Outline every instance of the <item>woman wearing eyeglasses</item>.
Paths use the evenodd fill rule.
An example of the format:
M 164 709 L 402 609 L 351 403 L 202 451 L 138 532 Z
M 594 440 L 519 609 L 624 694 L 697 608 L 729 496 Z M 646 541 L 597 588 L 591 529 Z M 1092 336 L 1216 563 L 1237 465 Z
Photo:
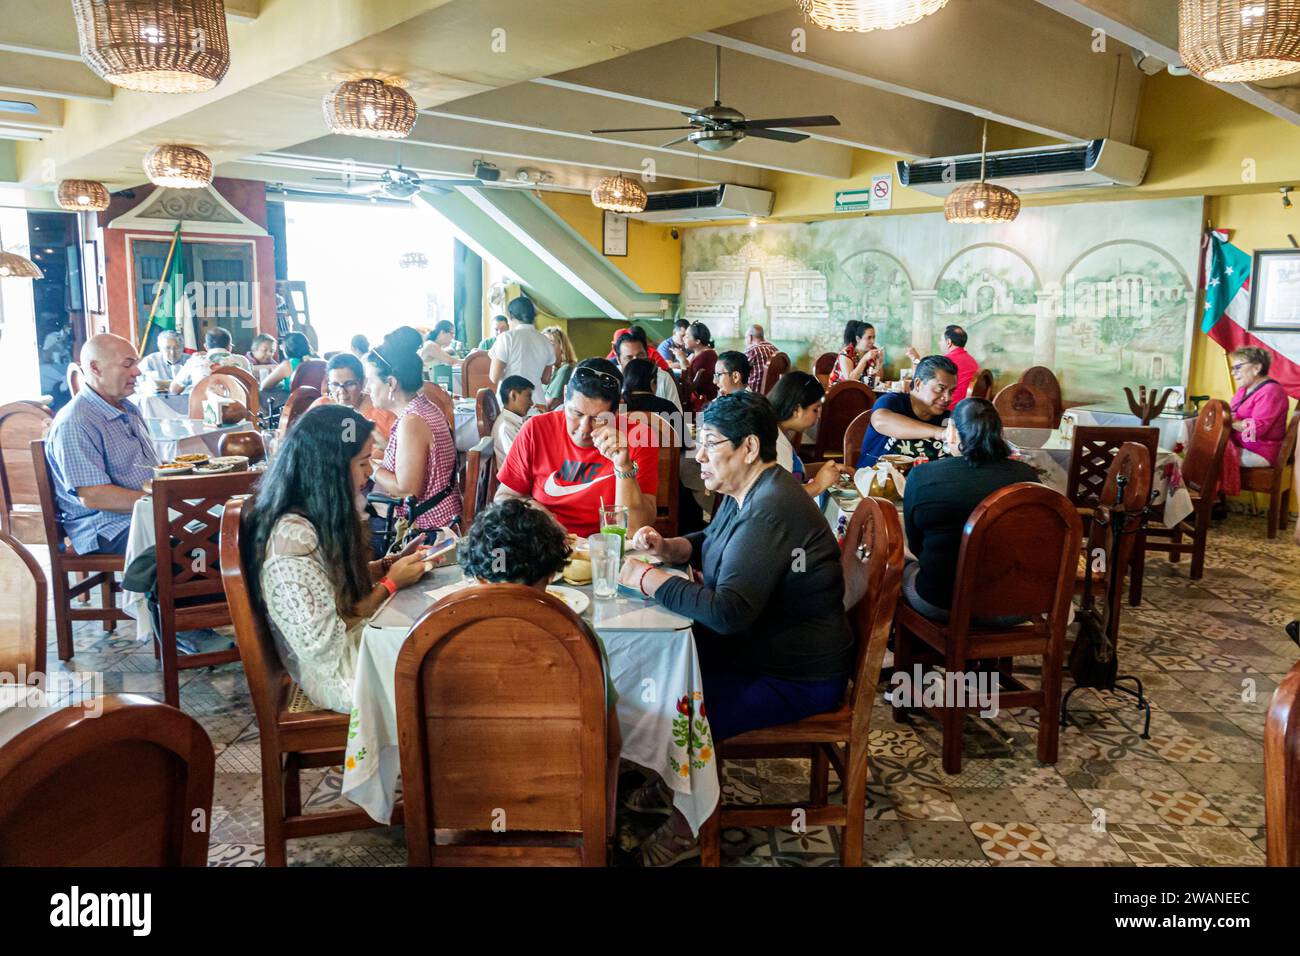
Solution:
M 374 490 L 382 494 L 402 498 L 414 495 L 420 504 L 432 502 L 414 521 L 415 527 L 428 530 L 447 526 L 460 515 L 461 499 L 454 491 L 456 452 L 450 426 L 444 414 L 423 392 L 423 367 L 418 353 L 419 333 L 404 326 L 391 333 L 367 355 L 367 389 L 374 404 L 397 416 L 381 462 L 374 471 Z
M 1268 376 L 1272 356 L 1266 349 L 1248 346 L 1237 349 L 1230 356 L 1232 377 L 1239 388 L 1231 400 L 1232 424 L 1231 442 L 1239 452 L 1241 468 L 1275 467 L 1285 435 L 1287 422 L 1288 396 L 1282 385 Z
M 332 357 L 327 364 L 326 394 L 312 404 L 312 408 L 333 404 L 343 405 L 356 411 L 375 424 L 377 441 L 386 443 L 397 418 L 393 412 L 375 406 L 366 392 L 365 383 L 365 371 L 360 359 L 350 353 L 341 353 Z

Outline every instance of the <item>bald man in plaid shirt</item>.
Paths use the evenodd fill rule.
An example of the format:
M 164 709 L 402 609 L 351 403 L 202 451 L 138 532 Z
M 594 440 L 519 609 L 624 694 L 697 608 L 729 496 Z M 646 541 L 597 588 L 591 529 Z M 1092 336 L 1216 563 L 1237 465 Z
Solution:
M 765 340 L 764 328 L 760 325 L 754 324 L 747 329 L 745 355 L 750 365 L 750 372 L 747 382 L 748 389 L 758 394 L 763 394 L 762 386 L 771 358 L 779 351 L 773 344 Z

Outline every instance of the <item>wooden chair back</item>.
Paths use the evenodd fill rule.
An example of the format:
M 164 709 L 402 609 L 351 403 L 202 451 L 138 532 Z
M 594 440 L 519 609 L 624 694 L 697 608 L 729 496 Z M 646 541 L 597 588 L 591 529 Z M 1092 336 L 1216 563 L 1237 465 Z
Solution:
M 472 525 L 476 515 L 491 503 L 493 496 L 497 466 L 494 460 L 494 442 L 489 434 L 480 440 L 466 455 L 466 467 L 464 479 L 462 483 L 463 501 L 461 516 L 463 529 L 467 532 Z
M 45 439 L 30 442 L 30 453 L 39 501 L 44 537 L 51 550 L 52 559 L 55 552 L 63 553 L 67 537 L 58 507 L 52 475 L 45 452 Z
M 904 563 L 904 534 L 898 511 L 892 502 L 869 496 L 861 501 L 853 513 L 843 540 L 841 559 L 845 588 L 845 605 L 856 640 L 857 652 L 853 680 L 848 692 L 855 725 L 861 720 L 864 733 L 870 721 L 871 702 L 878 682 L 900 592 Z
M 31 456 L 30 443 L 34 440 L 44 439 L 53 421 L 53 414 L 48 408 L 35 402 L 20 401 L 0 406 L 0 531 L 26 543 L 39 544 L 45 542 L 40 513 L 40 496 Z
M 629 424 L 628 433 L 629 442 L 648 442 L 658 448 L 658 482 L 656 494 L 656 519 L 653 526 L 664 536 L 677 536 L 679 521 L 680 497 L 680 462 L 682 439 L 667 420 L 658 414 L 647 412 L 629 412 L 626 417 Z
M 605 865 L 606 683 L 599 646 L 592 631 L 558 599 L 523 585 L 495 584 L 464 589 L 444 599 L 416 622 L 397 657 L 395 687 L 408 854 L 410 865 L 575 863 Z
M 871 411 L 870 408 L 855 417 L 845 431 L 843 443 L 843 464 L 854 467 L 858 460 L 867 431 L 870 427 Z
M 1297 663 L 1283 679 L 1274 693 L 1267 713 L 1264 734 L 1265 822 L 1267 864 L 1272 867 L 1300 867 L 1300 663 Z
M 959 647 L 959 658 L 964 659 L 964 645 L 971 618 L 1030 616 L 1031 626 L 1049 636 L 1059 627 L 1063 632 L 1073 594 L 1082 535 L 1080 516 L 1064 495 L 1037 483 L 1023 482 L 1001 488 L 984 499 L 966 522 L 958 558 L 953 604 L 950 614 L 952 642 Z
M 1055 420 L 1051 427 L 1056 428 L 1064 411 L 1061 386 L 1058 379 L 1052 370 L 1045 366 L 1033 366 L 1026 370 L 1020 378 L 1021 382 L 1036 387 L 1045 394 L 1050 401 Z
M 438 385 L 432 382 L 425 382 L 421 387 L 421 392 L 432 401 L 434 405 L 442 411 L 454 437 L 455 429 L 454 403 L 448 392 Z
M 220 540 L 221 508 L 232 497 L 249 493 L 260 476 L 257 472 L 246 471 L 203 476 L 181 476 L 155 479 L 151 488 L 157 557 L 157 597 L 161 615 L 175 614 L 176 605 L 218 600 L 221 604 L 225 601 L 221 575 Z
M 206 867 L 216 763 L 212 743 L 201 724 L 183 711 L 134 695 L 110 695 L 60 709 L 13 708 L 0 717 L 0 866 Z
M 238 381 L 242 386 L 247 399 L 244 403 L 255 419 L 260 410 L 260 384 L 255 375 L 238 366 L 229 365 L 216 367 L 211 374 L 218 375 L 225 375 Z
M 316 358 L 303 358 L 295 370 L 290 381 L 290 394 L 301 387 L 310 387 L 315 389 L 319 392 L 324 392 L 327 373 L 327 362 Z
M 1023 382 L 1018 382 L 1006 386 L 998 392 L 993 402 L 1001 418 L 1004 427 L 1043 428 L 1055 428 L 1060 421 L 1050 397 L 1037 387 Z
M 1120 511 L 1126 516 L 1136 515 L 1148 505 L 1154 477 L 1154 460 L 1147 445 L 1136 441 L 1129 441 L 1122 444 L 1113 457 L 1102 488 L 1095 498 L 1094 509 L 1105 508 L 1112 512 L 1112 520 L 1118 520 Z M 1126 518 L 1125 528 L 1132 532 L 1120 535 L 1116 546 L 1111 526 L 1098 521 L 1096 510 L 1089 525 L 1086 561 L 1090 569 L 1099 550 L 1106 555 L 1105 578 L 1114 573 L 1124 575 L 1130 566 L 1139 538 L 1134 519 Z M 1118 634 L 1118 619 L 1122 602 L 1121 590 L 1116 589 L 1115 602 L 1110 611 L 1114 634 Z M 1123 500 L 1119 500 L 1118 489 L 1121 475 L 1126 479 Z M 1094 600 L 1105 602 L 1105 589 L 1094 589 Z
M 189 395 L 188 416 L 192 419 L 202 419 L 204 415 L 204 402 L 211 397 L 224 397 L 232 399 L 240 404 L 244 409 L 241 419 L 247 421 L 255 421 L 256 415 L 249 405 L 251 400 L 244 382 L 233 376 L 218 373 L 214 371 L 194 386 Z
M 38 561 L 19 540 L 0 530 L 0 673 L 12 675 L 18 683 L 26 682 L 16 676 L 22 673 L 27 675 L 44 674 L 46 669 L 46 647 L 47 581 Z
M 490 388 L 480 388 L 476 394 L 476 421 L 480 439 L 491 436 L 495 422 L 500 413 L 500 405 L 496 392 Z
M 829 378 L 839 354 L 835 352 L 826 352 L 818 356 L 813 365 L 814 376 L 825 388 L 829 386 Z
M 1137 444 L 1148 452 L 1148 471 L 1153 470 L 1158 451 L 1159 429 L 1152 427 L 1075 426 L 1065 491 L 1067 498 L 1078 507 L 1091 509 L 1097 506 L 1111 478 L 1110 472 L 1117 455 L 1126 444 Z
M 876 399 L 875 393 L 865 384 L 855 381 L 843 381 L 834 385 L 826 392 L 811 460 L 823 460 L 829 456 L 837 456 L 844 448 L 846 433 L 851 423 L 863 412 L 871 409 Z
M 461 367 L 461 390 L 464 396 L 477 396 L 482 388 L 493 389 L 490 377 L 491 358 L 488 352 L 480 349 L 474 349 L 465 358 Z
M 769 394 L 782 376 L 788 372 L 791 366 L 791 362 L 788 353 L 777 351 L 770 360 L 764 375 L 761 387 L 764 395 Z
M 972 383 L 969 394 L 972 397 L 991 400 L 994 394 L 994 380 L 993 373 L 987 368 L 983 368 L 977 374 Z
M 65 373 L 67 386 L 70 396 L 76 396 L 84 383 L 84 374 L 79 365 L 75 362 L 69 364 Z
M 283 439 L 294 422 L 316 402 L 322 397 L 319 389 L 311 386 L 303 386 L 291 391 L 287 399 L 281 409 L 277 434 L 278 439 Z
M 1231 412 L 1228 405 L 1221 400 L 1211 399 L 1202 406 L 1192 429 L 1181 470 L 1184 483 L 1191 490 L 1201 493 L 1203 497 L 1211 497 L 1216 486 L 1225 450 L 1230 437 Z

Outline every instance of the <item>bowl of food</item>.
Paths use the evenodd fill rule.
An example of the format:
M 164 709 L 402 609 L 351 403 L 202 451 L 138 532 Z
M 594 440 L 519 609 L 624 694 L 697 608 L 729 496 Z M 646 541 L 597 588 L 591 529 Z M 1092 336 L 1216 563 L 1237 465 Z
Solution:
M 203 454 L 185 454 L 183 455 L 177 455 L 174 460 L 177 463 L 186 464 L 192 466 L 207 463 L 210 456 Z
M 589 560 L 574 558 L 569 561 L 562 574 L 563 580 L 570 584 L 581 586 L 591 584 L 592 580 L 592 566 Z
M 905 474 L 915 465 L 915 460 L 912 456 L 899 454 L 884 454 L 879 457 L 879 462 L 887 462 L 901 473 Z
M 226 470 L 235 471 L 245 471 L 249 470 L 250 460 L 248 456 L 233 454 L 213 457 L 209 459 L 208 464 L 212 466 L 223 466 Z
M 190 474 L 193 470 L 193 464 L 176 461 L 167 461 L 155 466 L 153 470 L 155 478 L 171 477 L 179 475 Z
M 214 460 L 203 464 L 193 466 L 193 474 L 198 475 L 213 475 L 217 474 L 230 473 L 235 470 L 233 465 L 219 463 Z

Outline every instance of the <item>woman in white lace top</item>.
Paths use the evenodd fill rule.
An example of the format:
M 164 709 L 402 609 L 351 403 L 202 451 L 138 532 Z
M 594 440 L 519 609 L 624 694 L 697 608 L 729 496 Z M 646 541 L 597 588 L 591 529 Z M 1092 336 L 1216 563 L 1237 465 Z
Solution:
M 370 551 L 361 490 L 369 476 L 375 425 L 349 407 L 333 405 L 312 409 L 294 423 L 262 481 L 246 517 L 241 540 L 248 542 L 245 561 L 251 572 L 250 588 L 266 613 L 276 645 L 287 670 L 316 706 L 345 713 L 351 710 L 357 650 L 364 623 L 390 594 L 419 580 L 426 567 L 419 540 L 401 557 L 368 562 Z

